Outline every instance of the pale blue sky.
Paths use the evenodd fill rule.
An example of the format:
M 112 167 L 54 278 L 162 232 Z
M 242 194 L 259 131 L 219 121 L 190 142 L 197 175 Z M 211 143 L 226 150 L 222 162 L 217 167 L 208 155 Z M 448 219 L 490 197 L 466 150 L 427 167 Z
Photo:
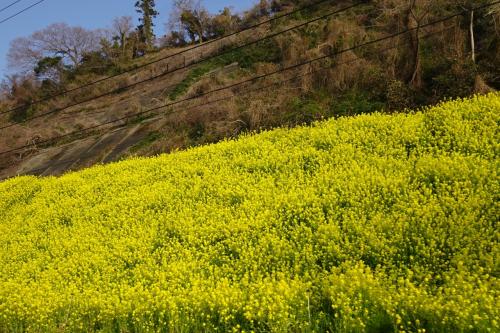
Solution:
M 26 12 L 0 25 L 0 80 L 7 72 L 6 55 L 9 47 L 10 41 L 17 37 L 28 36 L 33 32 L 43 28 L 52 23 L 65 22 L 71 25 L 78 25 L 88 28 L 103 28 L 108 27 L 114 17 L 129 15 L 137 18 L 134 7 L 136 0 L 46 0 L 46 1 Z M 248 8 L 258 0 L 205 0 L 204 3 L 208 10 L 215 13 L 226 6 L 232 7 L 237 11 L 242 11 Z M 168 19 L 169 11 L 171 7 L 172 0 L 156 0 L 157 8 L 160 14 L 156 21 L 157 36 L 164 35 L 164 24 Z M 0 21 L 38 1 L 36 0 L 23 0 L 7 10 L 0 13 Z M 0 9 L 14 2 L 14 0 L 0 0 Z

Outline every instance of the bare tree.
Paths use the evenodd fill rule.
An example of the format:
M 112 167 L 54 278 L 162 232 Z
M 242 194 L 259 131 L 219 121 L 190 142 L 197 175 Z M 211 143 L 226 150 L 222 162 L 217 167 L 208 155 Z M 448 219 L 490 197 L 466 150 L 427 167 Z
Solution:
M 79 27 L 71 27 L 64 23 L 55 23 L 42 30 L 34 32 L 31 36 L 18 38 L 12 41 L 10 45 L 10 49 L 7 56 L 10 67 L 26 71 L 32 70 L 41 59 L 48 57 L 61 57 L 63 62 L 73 67 L 78 67 L 85 53 L 95 51 L 99 49 L 100 41 L 103 35 L 99 30 L 92 31 Z
M 203 42 L 210 27 L 211 20 L 211 16 L 202 4 L 201 0 L 174 0 L 169 22 L 167 27 L 171 31 L 185 31 L 189 36 L 192 42 Z
M 16 69 L 23 73 L 29 72 L 33 70 L 38 62 L 39 61 L 44 58 L 44 52 L 34 46 L 35 42 L 28 38 L 21 37 L 13 40 L 10 44 L 10 48 L 7 55 L 8 65 L 10 69 Z
M 415 29 L 410 35 L 410 40 L 413 50 L 413 71 L 410 82 L 413 87 L 418 89 L 422 88 L 423 83 L 422 80 L 421 50 L 420 35 L 420 31 L 423 20 L 427 17 L 430 11 L 430 2 L 426 0 L 419 1 L 415 0 L 410 0 L 408 5 L 407 22 L 408 29 Z
M 455 3 L 463 10 L 468 14 L 468 30 L 470 43 L 471 59 L 473 63 L 476 63 L 476 51 L 475 30 L 475 18 L 476 20 L 475 13 L 476 15 L 475 9 L 476 7 L 487 4 L 492 2 L 489 0 L 455 0 Z M 492 10 L 496 9 L 492 6 Z
M 167 30 L 174 31 L 178 31 L 182 30 L 182 25 L 180 21 L 181 15 L 183 11 L 187 10 L 191 10 L 196 8 L 200 8 L 202 5 L 200 0 L 172 0 L 172 7 L 170 13 L 169 20 L 166 25 Z
M 421 44 L 420 39 L 421 27 L 429 17 L 431 13 L 433 2 L 432 0 L 379 0 L 376 4 L 380 14 L 375 22 L 376 26 L 385 30 L 401 32 L 406 30 L 410 30 L 407 34 L 403 34 L 398 38 L 400 42 L 408 41 L 409 47 L 400 57 L 393 70 L 394 75 L 397 71 L 400 79 L 411 86 L 416 89 L 421 89 L 423 84 L 422 79 Z
M 123 17 L 118 17 L 113 20 L 112 26 L 112 30 L 113 38 L 118 40 L 121 51 L 124 53 L 127 47 L 127 41 L 130 34 L 133 30 L 134 26 L 133 24 L 133 20 L 131 16 L 121 16 Z

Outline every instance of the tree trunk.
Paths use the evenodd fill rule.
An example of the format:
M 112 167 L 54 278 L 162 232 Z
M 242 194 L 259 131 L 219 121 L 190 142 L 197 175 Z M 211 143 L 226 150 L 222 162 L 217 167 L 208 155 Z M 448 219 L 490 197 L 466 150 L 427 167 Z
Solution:
M 415 34 L 414 51 L 415 58 L 414 63 L 414 70 L 410 83 L 414 88 L 418 89 L 422 88 L 421 62 L 420 55 L 420 48 L 419 29 L 418 27 Z
M 122 52 L 122 56 L 123 55 L 125 54 L 126 46 L 126 35 L 123 33 L 121 33 L 120 36 L 120 40 Z
M 475 47 L 474 27 L 474 10 L 471 11 L 470 22 L 470 32 L 471 46 L 472 62 L 474 63 L 476 62 Z
M 496 91 L 486 83 L 480 74 L 477 74 L 475 78 L 474 89 L 474 93 L 479 94 L 485 94 Z
M 408 82 L 413 88 L 418 89 L 422 89 L 421 61 L 420 56 L 420 41 L 419 37 L 420 31 L 420 24 L 419 20 L 417 20 L 412 11 L 412 8 L 409 12 L 407 20 L 408 20 L 408 29 L 415 29 L 410 33 L 411 53 L 412 58 L 411 67 L 411 76 Z
M 199 44 L 202 44 L 204 42 L 203 33 L 203 29 L 201 28 L 199 28 L 198 32 L 199 40 Z

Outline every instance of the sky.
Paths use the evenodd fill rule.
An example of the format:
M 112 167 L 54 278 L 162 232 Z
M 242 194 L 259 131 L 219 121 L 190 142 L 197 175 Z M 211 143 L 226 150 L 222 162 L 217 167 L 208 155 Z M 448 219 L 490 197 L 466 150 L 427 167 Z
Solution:
M 41 29 L 53 23 L 64 22 L 70 25 L 76 25 L 91 29 L 109 27 L 114 17 L 122 16 L 133 16 L 137 24 L 137 15 L 134 8 L 135 0 L 46 0 L 40 4 L 12 19 L 0 25 L 0 80 L 8 71 L 6 57 L 10 42 L 17 37 L 29 36 L 33 32 Z M 225 7 L 230 7 L 239 12 L 249 8 L 257 0 L 203 0 L 205 6 L 211 13 L 216 13 Z M 172 0 L 156 0 L 157 10 L 161 13 L 155 22 L 157 36 L 161 36 L 165 33 L 164 26 L 168 19 Z M 23 0 L 6 10 L 0 13 L 0 21 L 38 1 L 36 0 Z M 0 0 L 0 9 L 6 7 L 16 0 Z

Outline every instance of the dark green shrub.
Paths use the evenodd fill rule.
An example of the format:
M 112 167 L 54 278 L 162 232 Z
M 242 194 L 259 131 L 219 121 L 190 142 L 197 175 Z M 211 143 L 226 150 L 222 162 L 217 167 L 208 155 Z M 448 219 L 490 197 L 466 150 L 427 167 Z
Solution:
M 34 114 L 34 108 L 32 104 L 27 104 L 31 102 L 29 102 L 25 104 L 24 103 L 13 111 L 10 118 L 12 122 L 20 123 L 24 122 Z
M 248 69 L 253 67 L 257 62 L 278 63 L 282 61 L 282 55 L 279 47 L 275 40 L 268 39 L 247 47 L 244 47 L 227 53 L 216 58 L 216 63 L 220 65 L 228 65 L 237 62 L 241 68 Z M 230 46 L 228 50 L 232 49 L 235 46 Z
M 316 101 L 310 98 L 304 97 L 295 97 L 290 103 L 287 109 L 291 110 L 286 116 L 286 122 L 293 124 L 297 124 L 310 123 L 316 120 L 322 119 L 325 115 L 325 111 L 323 107 Z
M 333 100 L 330 107 L 330 112 L 333 116 L 337 117 L 342 116 L 352 116 L 354 115 L 371 113 L 385 109 L 385 103 L 371 97 L 367 92 L 355 90 L 352 90 L 338 97 L 338 98 Z
M 425 57 L 422 65 L 424 82 L 427 87 L 428 94 L 433 97 L 431 102 L 436 102 L 443 99 L 468 96 L 473 93 L 475 78 L 477 72 L 476 67 L 470 60 L 462 60 L 444 57 L 434 55 Z
M 190 86 L 197 82 L 201 77 L 211 71 L 217 67 L 213 62 L 207 62 L 196 67 L 188 73 L 187 77 L 176 86 L 170 93 L 168 97 L 172 100 L 174 100 L 185 93 L 186 93 Z

